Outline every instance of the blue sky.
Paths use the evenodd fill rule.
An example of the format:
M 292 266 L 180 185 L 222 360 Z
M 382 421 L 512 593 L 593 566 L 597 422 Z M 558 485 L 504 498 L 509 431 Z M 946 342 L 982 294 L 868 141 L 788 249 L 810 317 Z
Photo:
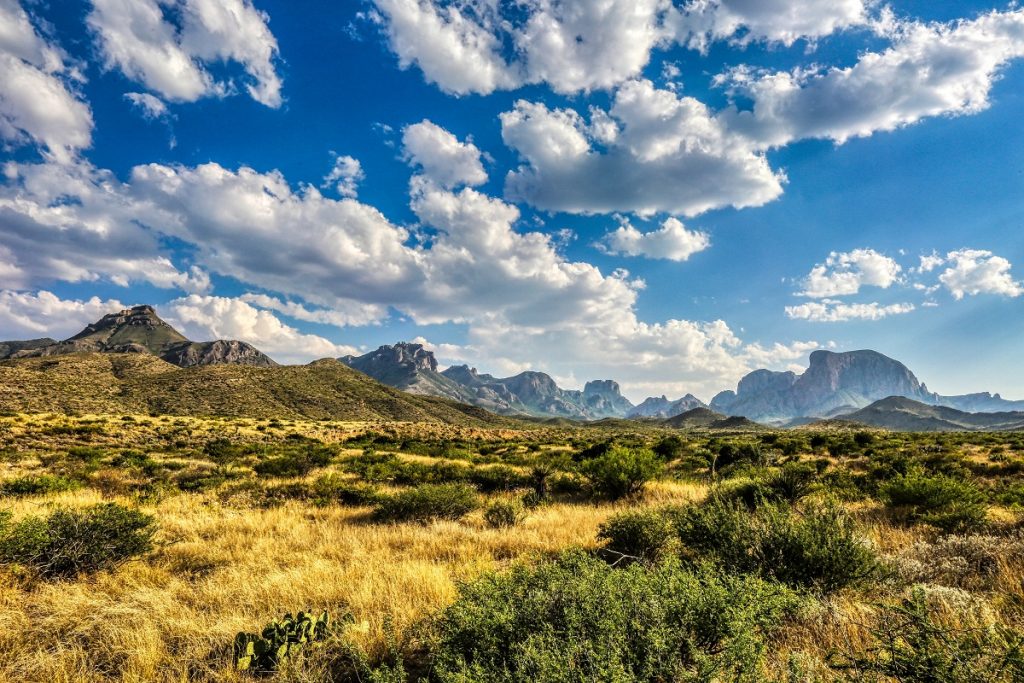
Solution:
M 1021 217 L 1024 176 L 1024 10 L 998 3 L 739 0 L 527 0 L 523 2 L 403 0 L 302 4 L 264 0 L 0 1 L 0 133 L 4 171 L 0 194 L 0 338 L 65 337 L 108 310 L 145 301 L 194 338 L 229 337 L 250 341 L 285 363 L 354 352 L 401 340 L 423 339 L 446 364 L 465 362 L 498 375 L 539 368 L 569 387 L 593 378 L 617 378 L 630 398 L 692 392 L 706 400 L 754 367 L 801 368 L 813 348 L 875 349 L 904 361 L 931 389 L 948 394 L 987 390 L 1024 398 Z

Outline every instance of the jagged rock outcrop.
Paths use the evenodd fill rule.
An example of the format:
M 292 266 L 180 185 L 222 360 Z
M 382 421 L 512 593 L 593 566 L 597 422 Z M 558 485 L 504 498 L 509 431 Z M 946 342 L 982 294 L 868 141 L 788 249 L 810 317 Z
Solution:
M 674 401 L 669 400 L 666 396 L 648 398 L 628 412 L 627 417 L 636 418 L 669 418 L 697 408 L 706 408 L 707 404 L 691 394 L 686 394 L 685 396 Z
M 93 352 L 104 353 L 135 353 L 155 355 L 168 362 L 181 367 L 218 364 L 229 364 L 267 367 L 277 365 L 273 360 L 248 343 L 232 340 L 219 340 L 194 343 L 160 318 L 152 306 L 140 305 L 104 316 L 98 321 L 88 325 L 79 333 L 63 341 L 40 344 L 41 340 L 22 342 L 23 347 L 8 355 L 12 358 L 23 358 Z
M 561 389 L 550 376 L 542 372 L 528 371 L 504 379 L 481 373 L 467 365 L 452 366 L 439 373 L 434 355 L 418 344 L 400 343 L 392 346 L 385 345 L 363 356 L 347 356 L 339 360 L 387 385 L 415 393 L 447 397 L 503 414 L 516 414 L 546 417 L 565 417 L 577 419 L 598 419 L 606 417 L 624 417 L 633 405 L 622 396 L 618 384 L 610 380 L 590 381 L 583 391 Z
M 0 360 L 11 357 L 21 352 L 31 351 L 53 345 L 57 344 L 57 340 L 50 338 L 38 338 L 40 339 L 2 341 L 0 344 Z
M 476 405 L 482 405 L 472 400 L 473 394 L 457 383 L 450 380 L 437 371 L 438 365 L 433 353 L 425 349 L 421 344 L 409 343 L 399 343 L 392 346 L 384 344 L 375 350 L 361 356 L 346 356 L 339 359 L 343 363 L 387 385 L 412 393 L 429 396 L 438 396 Z M 487 405 L 487 409 L 496 410 L 495 406 Z

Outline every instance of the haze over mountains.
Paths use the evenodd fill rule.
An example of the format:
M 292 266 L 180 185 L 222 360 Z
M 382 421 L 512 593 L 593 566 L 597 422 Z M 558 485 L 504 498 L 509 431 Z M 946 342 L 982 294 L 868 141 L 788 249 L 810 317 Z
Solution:
M 40 339 L 0 342 L 0 410 L 149 411 L 189 414 L 331 417 L 338 419 L 408 419 L 456 422 L 492 422 L 498 415 L 583 420 L 639 418 L 678 428 L 747 428 L 759 423 L 786 427 L 830 419 L 879 427 L 920 431 L 970 429 L 1024 429 L 1024 401 L 1011 401 L 988 392 L 946 397 L 930 391 L 903 363 L 871 350 L 844 352 L 814 351 L 804 373 L 755 370 L 741 379 L 735 391 L 720 391 L 708 406 L 690 393 L 677 400 L 651 396 L 636 406 L 622 395 L 618 382 L 608 379 L 588 381 L 582 390 L 563 389 L 546 373 L 531 371 L 500 379 L 463 364 L 441 370 L 433 353 L 415 342 L 386 345 L 364 355 L 322 360 L 303 366 L 280 366 L 252 345 L 235 340 L 191 341 L 160 318 L 151 306 L 141 305 L 108 315 L 66 340 Z
M 822 350 L 811 353 L 809 368 L 802 374 L 757 369 L 741 379 L 736 390 L 721 391 L 708 406 L 691 394 L 674 401 L 664 396 L 648 398 L 636 406 L 621 395 L 619 385 L 612 380 L 589 381 L 582 391 L 559 388 L 550 375 L 530 371 L 506 378 L 497 378 L 465 365 L 453 366 L 440 372 L 434 354 L 419 344 L 400 343 L 393 346 L 386 345 L 362 356 L 348 356 L 340 360 L 384 383 L 414 393 L 447 397 L 500 413 L 581 419 L 600 419 L 610 417 L 672 418 L 700 408 L 709 408 L 721 417 L 742 417 L 767 424 L 786 425 L 839 416 L 859 410 L 890 396 L 905 397 L 926 406 L 939 406 L 968 413 L 1024 410 L 1024 401 L 1010 401 L 989 392 L 946 397 L 930 391 L 904 364 L 877 352 L 866 350 L 838 353 Z M 962 419 L 951 424 L 970 424 Z

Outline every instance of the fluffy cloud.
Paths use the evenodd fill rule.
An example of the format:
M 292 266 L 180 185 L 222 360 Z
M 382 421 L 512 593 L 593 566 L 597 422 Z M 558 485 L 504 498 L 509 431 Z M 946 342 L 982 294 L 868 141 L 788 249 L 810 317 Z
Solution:
M 671 217 L 664 221 L 660 228 L 647 232 L 641 232 L 625 220 L 621 221 L 620 227 L 606 234 L 597 246 L 608 253 L 678 261 L 686 261 L 693 254 L 707 249 L 710 245 L 710 238 L 706 233 L 688 230 L 679 220 Z
M 863 53 L 852 67 L 817 70 L 797 69 L 791 72 L 761 73 L 741 67 L 724 79 L 753 100 L 753 111 L 728 111 L 729 125 L 763 146 L 780 146 L 802 138 L 826 138 L 840 142 L 902 127 L 929 116 L 972 114 L 987 108 L 989 91 L 1002 66 L 1024 55 L 1024 9 L 1001 12 L 994 11 L 972 20 L 940 24 L 906 23 L 894 22 L 890 32 L 893 44 L 884 51 Z
M 506 194 L 546 210 L 585 213 L 628 211 L 643 215 L 660 212 L 691 216 L 715 208 L 760 206 L 781 195 L 784 175 L 772 171 L 763 155 L 755 152 L 744 139 L 729 133 L 707 107 L 696 99 L 657 89 L 648 81 L 631 81 L 617 91 L 610 111 L 592 110 L 590 126 L 576 112 L 566 109 L 550 110 L 543 104 L 518 101 L 512 111 L 501 114 L 502 136 L 507 145 L 517 150 L 526 163 L 506 178 Z
M 649 60 L 652 48 L 663 38 L 662 16 L 666 5 L 664 0 L 609 0 L 599 3 L 588 0 L 530 0 L 513 8 L 484 0 L 455 3 L 429 0 L 374 0 L 388 35 L 389 42 L 402 67 L 419 66 L 426 78 L 447 92 L 457 94 L 493 92 L 498 89 L 513 89 L 529 83 L 545 82 L 560 93 L 611 87 L 639 73 Z M 513 45 L 516 58 L 508 61 L 503 55 L 504 45 Z
M 405 158 L 415 167 L 419 167 L 424 175 L 443 187 L 450 188 L 460 185 L 477 186 L 487 181 L 487 174 L 482 164 L 480 150 L 470 142 L 461 142 L 451 133 L 428 120 L 405 127 L 403 134 L 403 145 Z
M 0 138 L 16 143 L 32 140 L 42 146 L 55 158 L 66 161 L 78 150 L 90 146 L 93 123 L 90 108 L 74 94 L 71 87 L 81 76 L 65 65 L 64 57 L 59 48 L 43 39 L 35 29 L 28 15 L 16 0 L 0 0 Z
M 897 281 L 902 268 L 895 260 L 871 249 L 856 249 L 850 252 L 832 252 L 823 264 L 816 265 L 802 282 L 803 289 L 798 295 L 814 298 L 821 298 L 855 294 L 864 286 L 887 288 Z
M 321 187 L 325 188 L 333 186 L 341 197 L 354 198 L 358 196 L 358 185 L 365 177 L 361 164 L 358 160 L 348 155 L 335 157 L 335 162 L 333 168 L 323 180 Z
M 789 45 L 802 38 L 812 39 L 832 34 L 838 30 L 864 24 L 868 21 L 868 2 L 860 0 L 690 0 L 681 9 L 671 11 L 666 21 L 678 41 L 696 49 L 705 50 L 712 41 L 729 39 L 736 44 L 744 45 L 753 41 L 764 41 Z
M 58 339 L 64 339 L 80 331 L 88 324 L 109 313 L 125 309 L 124 305 L 116 300 L 100 300 L 97 296 L 86 300 L 65 300 L 44 289 L 36 293 L 1 290 L 0 295 L 0 336 L 4 339 L 21 339 L 47 336 Z
M 158 287 L 200 292 L 209 289 L 209 278 L 202 269 L 179 270 L 162 252 L 158 237 L 138 224 L 144 213 L 131 196 L 129 187 L 122 184 L 109 172 L 96 169 L 85 162 L 71 163 L 8 164 L 7 182 L 0 186 L 0 286 L 21 289 L 60 280 L 68 282 L 85 282 L 105 279 L 124 286 L 133 281 L 146 281 Z
M 295 328 L 285 325 L 269 311 L 257 309 L 241 299 L 224 297 L 191 295 L 170 302 L 158 307 L 170 323 L 178 326 L 190 338 L 199 340 L 216 339 L 236 339 L 250 343 L 280 362 L 289 363 L 298 363 L 324 357 L 335 357 L 356 352 L 354 348 L 335 344 L 320 336 L 302 333 Z
M 883 305 L 875 302 L 869 303 L 846 303 L 834 300 L 826 299 L 821 301 L 809 302 L 784 308 L 788 318 L 822 322 L 842 322 L 856 319 L 863 320 L 877 320 L 890 316 L 908 313 L 915 310 L 915 305 L 908 303 L 899 303 L 888 305 Z
M 998 294 L 1009 297 L 1016 297 L 1024 294 L 1024 284 L 1013 279 L 1010 273 L 1011 263 L 1006 259 L 984 250 L 962 249 L 947 254 L 945 261 L 949 266 L 939 275 L 939 281 L 948 289 L 955 299 L 982 294 Z
M 426 79 L 450 94 L 487 93 L 543 82 L 559 93 L 609 89 L 640 75 L 655 49 L 667 48 L 678 42 L 703 51 L 710 41 L 728 39 L 743 44 L 754 40 L 790 44 L 800 38 L 815 38 L 868 21 L 863 0 L 690 0 L 678 6 L 669 0 L 527 0 L 515 3 L 499 3 L 492 0 L 373 0 L 378 12 L 373 15 L 383 25 L 390 45 L 402 68 L 419 67 Z
M 234 62 L 240 65 L 247 75 L 245 87 L 251 97 L 264 105 L 277 108 L 281 103 L 281 81 L 273 65 L 278 51 L 276 40 L 267 26 L 268 15 L 255 9 L 250 0 L 95 0 L 87 21 L 97 37 L 107 68 L 120 70 L 127 76 L 170 100 L 190 102 L 210 95 L 221 96 L 232 92 L 232 82 L 216 79 L 206 67 L 220 62 Z M 180 17 L 178 25 L 172 24 L 167 16 Z

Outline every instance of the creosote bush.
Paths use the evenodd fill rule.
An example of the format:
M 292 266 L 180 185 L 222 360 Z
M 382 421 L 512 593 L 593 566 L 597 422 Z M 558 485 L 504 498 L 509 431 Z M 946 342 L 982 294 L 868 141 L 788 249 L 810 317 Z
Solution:
M 693 562 L 712 562 L 730 572 L 752 573 L 777 580 L 791 586 L 826 593 L 865 581 L 876 575 L 880 565 L 875 553 L 862 537 L 847 514 L 835 504 L 812 506 L 798 513 L 785 504 L 763 504 L 753 511 L 738 501 L 712 497 L 702 504 L 619 514 L 603 525 L 599 534 L 610 550 L 645 559 L 658 557 L 671 547 Z
M 882 484 L 879 491 L 880 497 L 892 506 L 906 511 L 910 521 L 919 521 L 949 532 L 974 529 L 983 525 L 986 515 L 984 496 L 970 480 L 944 475 L 932 476 L 918 472 L 899 475 Z
M 567 681 L 634 681 L 640 682 L 724 680 L 753 683 L 762 679 L 761 660 L 765 639 L 800 603 L 799 598 L 779 584 L 750 577 L 730 576 L 706 567 L 684 568 L 677 560 L 651 566 L 639 563 L 620 570 L 580 552 L 568 552 L 556 560 L 486 575 L 462 588 L 460 598 L 436 620 L 431 659 L 433 678 L 440 682 L 471 681 L 478 683 L 525 681 L 552 683 Z
M 594 492 L 612 499 L 620 499 L 640 492 L 648 482 L 656 477 L 662 466 L 657 456 L 650 450 L 645 448 L 628 448 L 614 445 L 602 454 L 583 462 L 579 470 L 589 482 Z
M 374 518 L 380 521 L 414 521 L 425 522 L 436 519 L 458 519 L 479 507 L 479 499 L 474 489 L 464 484 L 424 484 L 382 498 L 377 504 L 373 513 Z
M 113 568 L 150 550 L 155 526 L 153 518 L 138 511 L 113 503 L 103 503 L 84 509 L 57 509 L 47 517 L 27 517 L 15 523 L 0 517 L 0 564 L 20 566 L 45 579 L 71 578 L 80 574 Z

